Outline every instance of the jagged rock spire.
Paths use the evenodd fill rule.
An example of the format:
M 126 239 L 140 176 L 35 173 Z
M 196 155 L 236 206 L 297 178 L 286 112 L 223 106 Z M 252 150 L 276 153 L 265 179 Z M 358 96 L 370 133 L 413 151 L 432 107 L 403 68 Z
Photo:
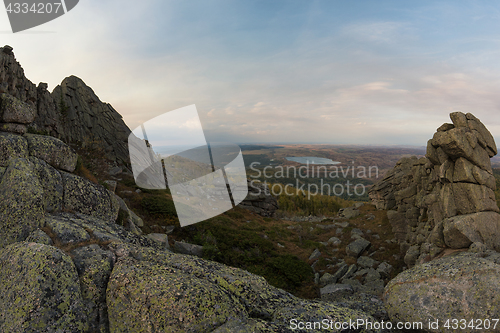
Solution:
M 455 112 L 450 114 L 453 124 L 446 123 L 439 127 L 433 137 L 428 143 L 426 157 L 419 159 L 415 157 L 401 159 L 393 170 L 389 171 L 381 181 L 374 185 L 370 192 L 370 197 L 379 209 L 388 209 L 388 217 L 399 240 L 405 257 L 405 262 L 410 266 L 432 259 L 445 248 L 468 248 L 472 243 L 496 250 L 500 250 L 500 210 L 495 200 L 494 192 L 496 184 L 492 171 L 490 158 L 496 155 L 498 151 L 493 137 L 482 122 L 470 113 Z
M 0 49 L 0 92 L 10 95 L 27 104 L 37 112 L 35 118 L 27 127 L 38 132 L 42 132 L 61 139 L 67 143 L 77 142 L 86 145 L 92 145 L 96 148 L 102 149 L 107 158 L 127 165 L 130 164 L 127 141 L 130 130 L 124 122 L 121 116 L 110 104 L 101 102 L 97 95 L 79 78 L 75 76 L 66 77 L 50 94 L 47 83 L 39 83 L 38 87 L 25 77 L 24 70 L 15 58 L 12 47 L 6 45 Z

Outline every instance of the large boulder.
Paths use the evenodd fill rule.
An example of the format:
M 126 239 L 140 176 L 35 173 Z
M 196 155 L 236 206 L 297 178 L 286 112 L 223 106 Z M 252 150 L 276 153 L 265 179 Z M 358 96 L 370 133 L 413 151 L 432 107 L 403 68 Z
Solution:
M 466 133 L 471 131 L 467 128 L 461 128 L 454 128 L 444 132 L 439 131 L 434 134 L 433 141 L 433 145 L 441 147 L 446 154 L 450 157 L 454 159 L 461 157 L 469 157 L 473 155 L 473 149 L 468 139 L 467 138 Z
M 59 332 L 64 333 L 87 332 L 88 326 L 83 303 L 76 269 L 70 257 L 60 250 L 54 247 L 36 243 L 23 242 L 10 245 L 0 251 L 0 332 Z
M 28 157 L 28 146 L 27 141 L 24 137 L 17 135 L 8 133 L 0 132 L 0 167 L 4 167 L 8 166 L 11 160 L 18 158 L 24 158 Z
M 26 134 L 25 137 L 27 139 L 29 148 L 29 154 L 43 160 L 55 168 L 64 170 L 70 172 L 74 172 L 77 162 L 78 156 L 74 150 L 59 139 L 50 136 L 30 134 Z
M 470 214 L 455 216 L 447 219 L 443 221 L 443 228 L 444 240 L 447 246 L 454 249 L 467 248 L 473 243 L 477 242 L 485 244 L 489 248 L 500 252 L 500 215 L 495 212 L 482 212 Z
M 66 172 L 62 172 L 62 175 L 64 187 L 64 209 L 96 217 L 104 220 L 115 221 L 117 218 L 119 210 L 119 203 L 114 196 L 114 194 L 105 189 L 103 186 L 93 183 L 86 179 Z
M 38 228 L 42 225 L 45 213 L 44 206 L 43 189 L 35 170 L 34 164 L 27 159 L 14 159 L 8 166 L 0 182 L 0 217 L 0 247 L 26 239 L 30 233 Z
M 245 271 L 195 257 L 132 247 L 127 251 L 131 256 L 122 255 L 113 269 L 107 291 L 107 299 L 110 328 L 112 332 L 162 331 L 189 331 L 194 332 L 211 331 L 221 326 L 221 332 L 227 331 L 229 324 L 240 327 L 242 322 L 252 321 L 252 318 L 259 318 L 263 327 L 272 328 L 272 332 L 286 332 L 290 330 L 291 323 L 320 321 L 327 317 L 334 322 L 362 319 L 375 322 L 375 319 L 363 312 L 331 304 L 300 299 L 280 289 L 271 286 L 261 277 Z
M 456 332 L 456 329 L 448 329 L 443 325 L 452 319 L 465 320 L 468 324 L 471 320 L 500 318 L 500 310 L 500 266 L 492 261 L 480 258 L 473 254 L 465 252 L 434 260 L 414 267 L 403 272 L 389 282 L 385 289 L 383 299 L 390 318 L 393 322 L 421 322 L 426 325 L 430 322 L 439 321 L 439 329 L 434 329 L 430 327 L 424 326 L 424 331 L 445 332 Z M 496 330 L 487 330 L 498 332 L 500 329 L 497 325 Z M 470 328 L 465 331 L 474 331 Z
M 478 139 L 478 143 L 487 151 L 490 157 L 495 156 L 498 152 L 494 139 L 492 135 L 483 123 L 471 113 L 466 113 L 466 117 L 468 121 L 467 124 L 472 131 Z
M 62 210 L 63 200 L 63 183 L 61 174 L 54 168 L 48 164 L 46 162 L 35 157 L 29 157 L 29 161 L 33 163 L 35 172 L 41 181 L 43 192 L 43 200 L 46 213 L 47 212 L 56 212 Z
M 467 183 L 457 183 L 452 185 L 454 198 L 457 211 L 458 214 L 467 214 L 485 211 L 491 211 L 500 212 L 500 210 L 495 199 L 495 194 L 491 188 L 485 186 Z
M 371 243 L 367 240 L 363 238 L 358 238 L 353 242 L 349 244 L 346 248 L 346 254 L 349 256 L 356 258 L 360 256 L 363 252 L 371 246 Z
M 195 332 L 212 330 L 225 323 L 228 319 L 241 317 L 246 314 L 245 308 L 234 296 L 229 294 L 221 286 L 204 281 L 192 275 L 185 274 L 178 270 L 146 261 L 139 262 L 131 258 L 125 258 L 118 261 L 111 275 L 107 291 L 107 302 L 109 311 L 110 327 L 112 332 L 171 331 L 191 331 Z
M 13 96 L 4 93 L 0 97 L 0 122 L 7 123 L 29 124 L 33 122 L 36 114 L 36 110 L 29 104 L 23 102 Z

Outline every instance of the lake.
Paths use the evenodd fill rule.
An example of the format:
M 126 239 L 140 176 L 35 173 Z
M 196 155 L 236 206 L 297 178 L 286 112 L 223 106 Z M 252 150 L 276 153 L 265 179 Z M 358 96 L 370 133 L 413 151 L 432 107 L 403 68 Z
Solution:
M 342 163 L 340 162 L 334 161 L 330 159 L 317 157 L 287 157 L 285 158 L 289 161 L 297 162 L 302 164 L 319 165 L 334 165 Z

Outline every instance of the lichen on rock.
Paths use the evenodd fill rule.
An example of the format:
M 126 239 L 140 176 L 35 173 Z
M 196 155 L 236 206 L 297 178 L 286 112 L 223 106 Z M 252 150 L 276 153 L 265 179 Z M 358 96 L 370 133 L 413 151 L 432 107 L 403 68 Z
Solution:
M 44 218 L 43 190 L 39 180 L 34 170 L 34 165 L 27 159 L 20 158 L 11 161 L 0 183 L 0 215 L 0 247 L 26 239 L 30 233 L 38 228 L 42 225 Z
M 88 332 L 88 326 L 86 318 L 76 270 L 71 258 L 60 250 L 54 247 L 36 243 L 22 242 L 8 246 L 0 251 L 0 332 L 58 332 L 65 333 Z

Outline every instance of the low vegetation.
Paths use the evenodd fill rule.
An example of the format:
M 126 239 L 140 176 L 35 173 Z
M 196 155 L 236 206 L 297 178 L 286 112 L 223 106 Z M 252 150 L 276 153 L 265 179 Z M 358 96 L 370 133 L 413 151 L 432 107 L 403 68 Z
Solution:
M 334 196 L 321 195 L 299 190 L 290 186 L 286 191 L 287 195 L 280 195 L 278 199 L 279 210 L 286 215 L 310 216 L 308 215 L 317 216 L 323 215 L 326 216 L 333 216 L 337 214 L 340 209 L 348 206 L 352 203 L 350 202 Z M 285 193 L 284 185 L 278 183 L 270 185 L 271 190 L 277 193 Z

